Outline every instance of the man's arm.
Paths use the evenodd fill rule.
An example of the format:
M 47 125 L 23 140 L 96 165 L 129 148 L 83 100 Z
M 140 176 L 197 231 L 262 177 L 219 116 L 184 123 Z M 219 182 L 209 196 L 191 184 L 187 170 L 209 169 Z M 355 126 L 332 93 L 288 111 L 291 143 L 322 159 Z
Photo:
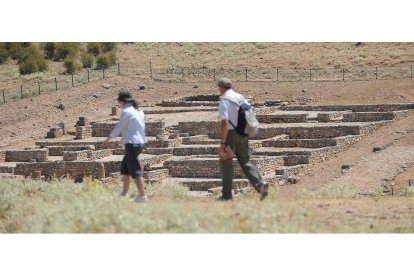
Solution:
M 221 123 L 220 138 L 221 136 L 220 145 L 220 151 L 224 150 L 225 148 L 225 144 L 227 136 L 228 130 L 228 120 L 222 120 Z

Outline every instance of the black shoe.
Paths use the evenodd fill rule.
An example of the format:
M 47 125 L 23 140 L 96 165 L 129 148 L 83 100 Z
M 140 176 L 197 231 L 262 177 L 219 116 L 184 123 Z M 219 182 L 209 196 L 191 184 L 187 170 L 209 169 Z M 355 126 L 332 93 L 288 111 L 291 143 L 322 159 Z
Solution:
M 222 196 L 219 197 L 215 199 L 218 201 L 231 201 L 234 199 L 230 198 L 225 198 Z
M 266 183 L 262 184 L 259 188 L 259 190 L 261 197 L 260 195 L 260 200 L 263 201 L 268 195 L 268 191 L 269 185 Z

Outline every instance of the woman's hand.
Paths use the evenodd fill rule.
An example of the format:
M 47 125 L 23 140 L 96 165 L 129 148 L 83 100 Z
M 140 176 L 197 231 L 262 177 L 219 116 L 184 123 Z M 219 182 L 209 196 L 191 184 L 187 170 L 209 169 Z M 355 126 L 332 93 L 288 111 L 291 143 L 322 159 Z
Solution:
M 109 145 L 110 139 L 109 137 L 107 138 L 102 142 L 101 147 L 103 148 Z

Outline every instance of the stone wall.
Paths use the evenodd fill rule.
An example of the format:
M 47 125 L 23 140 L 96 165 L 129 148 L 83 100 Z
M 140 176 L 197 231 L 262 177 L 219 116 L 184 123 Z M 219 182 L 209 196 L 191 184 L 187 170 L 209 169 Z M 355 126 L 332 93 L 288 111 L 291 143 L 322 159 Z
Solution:
M 307 116 L 307 114 L 257 114 L 257 118 L 260 123 L 304 123 L 308 121 Z
M 6 160 L 6 151 L 0 151 L 0 163 L 7 161 Z
M 76 139 L 80 139 L 79 140 L 88 138 L 92 137 L 92 132 L 93 134 L 92 127 L 93 126 L 89 126 L 89 125 L 87 126 L 77 126 L 76 129 Z
M 95 147 L 91 145 L 88 145 L 84 146 L 52 146 L 48 147 L 49 151 L 49 156 L 63 156 L 64 152 L 67 151 L 75 151 L 90 150 L 94 150 L 95 148 Z
M 30 149 L 26 150 L 7 150 L 6 152 L 5 161 L 8 162 L 30 162 L 31 160 L 35 160 L 38 162 L 43 162 L 47 161 L 48 157 L 48 149 L 34 149 L 28 150 Z
M 343 116 L 343 121 L 346 122 L 369 122 L 378 121 L 393 120 L 395 116 L 394 117 L 394 113 L 390 112 L 355 112 L 351 113 L 345 114 Z
M 220 125 L 220 121 L 202 121 L 200 122 L 179 122 L 178 127 L 180 131 L 184 133 L 188 133 L 192 136 L 197 135 L 207 135 L 212 138 L 219 138 Z
M 99 179 L 105 177 L 104 171 L 104 166 L 102 162 L 80 161 L 73 161 L 69 162 L 63 161 L 56 162 L 52 162 L 30 163 L 17 163 L 15 169 L 15 174 L 18 175 L 30 176 L 33 171 L 41 171 L 41 175 L 48 177 L 66 177 L 67 175 L 72 178 L 76 178 L 86 176 L 91 176 L 99 178 Z
M 345 111 L 350 110 L 354 112 L 387 112 L 392 111 L 405 110 L 414 109 L 414 103 L 402 103 L 400 104 L 376 104 L 354 105 L 327 105 L 305 106 L 307 105 L 301 106 L 285 106 L 280 108 L 281 110 L 298 111 Z
M 267 140 L 262 142 L 263 147 L 269 147 L 290 148 L 296 147 L 303 148 L 319 148 L 331 146 L 336 146 L 337 144 L 337 140 L 333 138 L 323 138 L 319 139 L 297 139 L 275 140 Z
M 99 159 L 104 158 L 113 154 L 113 150 L 111 149 L 102 149 L 104 150 L 89 151 L 87 152 L 87 156 L 88 160 L 95 160 Z
M 63 154 L 63 160 L 66 161 L 88 160 L 88 155 L 89 151 L 87 150 L 83 151 L 65 151 Z
M 117 122 L 95 122 L 92 126 L 92 136 L 95 137 L 107 137 L 113 129 L 116 126 Z M 165 122 L 161 121 L 157 121 L 159 122 L 147 122 L 145 123 L 146 131 L 146 135 L 149 136 L 154 136 L 162 134 L 166 133 L 165 132 Z
M 284 134 L 288 135 L 292 139 L 305 139 L 328 138 L 332 138 L 342 136 L 353 135 L 357 135 L 361 134 L 359 125 L 352 126 L 334 125 L 328 126 L 316 126 L 278 127 L 274 127 L 260 128 L 254 139 L 265 139 L 274 137 L 280 135 Z
M 164 163 L 165 166 L 170 169 L 170 175 L 173 177 L 177 177 L 208 178 L 220 178 L 222 175 L 218 158 L 189 158 L 191 159 L 175 160 L 171 160 Z M 274 173 L 276 168 L 284 164 L 283 158 L 279 157 L 252 157 L 251 159 L 252 163 L 258 167 L 262 174 L 269 174 Z M 244 177 L 244 175 L 237 160 L 233 160 L 234 172 L 234 177 L 239 178 Z

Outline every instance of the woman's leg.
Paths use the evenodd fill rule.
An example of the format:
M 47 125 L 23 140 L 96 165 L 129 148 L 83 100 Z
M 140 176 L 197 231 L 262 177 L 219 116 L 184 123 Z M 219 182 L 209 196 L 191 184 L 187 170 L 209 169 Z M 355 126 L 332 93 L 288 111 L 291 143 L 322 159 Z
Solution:
M 126 195 L 128 193 L 130 182 L 131 177 L 128 175 L 123 175 L 123 186 L 122 195 Z

